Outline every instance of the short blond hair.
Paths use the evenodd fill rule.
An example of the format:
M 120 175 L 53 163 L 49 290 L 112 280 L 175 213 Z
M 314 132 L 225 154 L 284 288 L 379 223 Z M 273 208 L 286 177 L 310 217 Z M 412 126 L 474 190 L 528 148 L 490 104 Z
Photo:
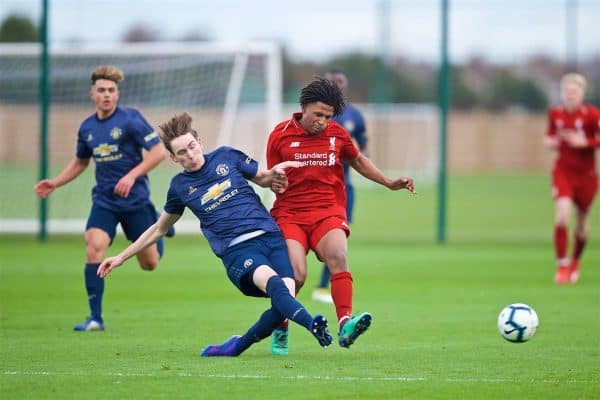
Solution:
M 569 73 L 562 76 L 560 83 L 561 88 L 563 88 L 568 84 L 574 84 L 578 85 L 584 92 L 586 90 L 587 84 L 585 77 L 583 75 L 576 73 Z
M 112 82 L 118 83 L 124 79 L 124 74 L 122 70 L 115 66 L 111 65 L 101 65 L 96 68 L 92 71 L 91 78 L 92 84 L 95 84 L 96 81 L 100 79 L 114 81 Z

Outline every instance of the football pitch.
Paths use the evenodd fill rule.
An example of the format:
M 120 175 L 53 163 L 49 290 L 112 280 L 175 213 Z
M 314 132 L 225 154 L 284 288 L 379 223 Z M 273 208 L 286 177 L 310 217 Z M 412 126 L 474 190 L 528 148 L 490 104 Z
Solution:
M 106 332 L 72 332 L 72 326 L 83 321 L 88 310 L 83 285 L 84 242 L 81 236 L 53 236 L 43 245 L 30 236 L 0 236 L 0 395 L 3 399 L 138 398 L 265 399 L 507 399 L 600 399 L 600 221 L 597 203 L 592 220 L 592 239 L 584 254 L 580 283 L 568 287 L 553 284 L 554 264 L 551 243 L 552 209 L 546 176 L 494 177 L 454 177 L 450 183 L 447 245 L 435 245 L 435 188 L 421 187 L 417 198 L 379 188 L 365 187 L 357 192 L 356 218 L 349 241 L 349 260 L 355 283 L 354 311 L 373 313 L 373 326 L 348 350 L 335 344 L 323 350 L 305 329 L 291 325 L 289 356 L 271 356 L 269 340 L 257 343 L 238 358 L 200 358 L 199 353 L 205 345 L 222 342 L 232 334 L 242 334 L 270 304 L 266 299 L 247 299 L 228 282 L 222 266 L 201 236 L 178 236 L 167 241 L 165 256 L 156 272 L 142 272 L 132 259 L 107 278 L 104 305 Z M 515 345 L 502 339 L 496 330 L 497 315 L 506 304 L 524 302 L 536 309 L 541 323 L 532 341 Z M 336 334 L 334 306 L 313 302 L 309 296 L 320 272 L 320 264 L 310 255 L 309 280 L 299 298 L 312 314 L 325 313 Z M 127 244 L 120 236 L 109 251 L 112 255 Z

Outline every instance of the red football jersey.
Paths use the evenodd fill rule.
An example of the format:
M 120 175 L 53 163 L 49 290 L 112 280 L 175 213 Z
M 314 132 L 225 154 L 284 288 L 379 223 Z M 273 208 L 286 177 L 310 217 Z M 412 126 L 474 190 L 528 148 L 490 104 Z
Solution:
M 556 136 L 560 139 L 569 134 L 574 132 L 580 135 L 585 135 L 588 140 L 589 146 L 585 148 L 571 148 L 566 141 L 560 140 L 559 151 L 555 166 L 559 168 L 576 172 L 581 172 L 595 170 L 595 148 L 600 138 L 600 112 L 592 106 L 584 104 L 574 112 L 570 113 L 563 107 L 559 106 L 551 108 L 548 113 L 548 127 L 546 135 L 551 136 Z
M 289 185 L 286 191 L 282 194 L 277 196 L 271 212 L 274 217 L 284 216 L 292 219 L 297 213 L 326 211 L 332 214 L 345 216 L 346 200 L 346 193 L 342 161 L 350 161 L 358 157 L 359 151 L 346 130 L 332 119 L 324 131 L 316 135 L 311 135 L 298 123 L 302 113 L 295 113 L 290 120 L 279 123 L 270 134 L 267 149 L 267 163 L 269 168 L 283 161 L 298 161 L 302 163 L 301 168 L 291 168 L 286 171 Z M 298 222 L 307 223 L 299 215 Z

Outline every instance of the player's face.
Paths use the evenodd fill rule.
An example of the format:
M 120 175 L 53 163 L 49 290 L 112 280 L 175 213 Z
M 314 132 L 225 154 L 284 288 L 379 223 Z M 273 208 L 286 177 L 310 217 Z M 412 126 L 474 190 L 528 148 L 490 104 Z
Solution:
M 329 74 L 327 75 L 327 79 L 328 79 L 336 84 L 343 93 L 346 89 L 347 85 L 347 80 L 344 74 L 336 73 L 332 73 L 334 74 Z
M 579 85 L 575 83 L 567 83 L 563 85 L 561 91 L 561 95 L 563 104 L 567 110 L 571 111 L 575 110 L 581 106 L 583 102 L 584 96 L 584 92 L 583 88 Z
M 302 107 L 302 116 L 299 122 L 302 126 L 309 134 L 314 135 L 320 134 L 324 131 L 333 115 L 334 108 L 331 106 L 321 102 L 313 102 Z
M 119 97 L 119 93 L 117 84 L 110 80 L 98 79 L 92 86 L 90 93 L 90 96 L 96 105 L 96 110 L 98 115 L 101 119 L 110 116 L 116 108 Z
M 170 143 L 172 151 L 171 159 L 181 165 L 185 170 L 190 172 L 199 170 L 204 164 L 205 160 L 203 154 L 202 144 L 190 133 L 187 133 L 174 139 Z

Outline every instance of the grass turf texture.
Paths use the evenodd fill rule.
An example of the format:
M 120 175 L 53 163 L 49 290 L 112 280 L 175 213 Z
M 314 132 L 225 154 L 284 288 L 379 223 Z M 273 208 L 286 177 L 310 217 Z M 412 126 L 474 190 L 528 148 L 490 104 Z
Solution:
M 301 327 L 292 326 L 290 356 L 271 357 L 268 339 L 255 345 L 238 359 L 203 359 L 198 354 L 204 345 L 222 342 L 233 333 L 241 334 L 269 304 L 267 300 L 245 298 L 227 281 L 219 260 L 212 255 L 203 237 L 181 236 L 167 242 L 166 255 L 157 271 L 149 273 L 140 270 L 133 259 L 107 279 L 104 312 L 108 331 L 87 333 L 72 332 L 72 325 L 83 321 L 87 311 L 83 282 L 84 243 L 81 237 L 52 237 L 45 245 L 28 236 L 0 236 L 0 397 L 5 398 L 265 398 L 312 399 L 335 398 L 503 399 L 508 398 L 597 398 L 600 392 L 600 268 L 598 209 L 593 211 L 594 237 L 585 252 L 580 283 L 562 288 L 552 283 L 554 264 L 551 243 L 552 208 L 545 179 L 537 177 L 452 178 L 449 215 L 449 243 L 443 247 L 430 244 L 435 220 L 434 189 L 423 188 L 415 199 L 380 189 L 362 189 L 357 195 L 356 220 L 350 240 L 350 260 L 355 279 L 355 312 L 368 311 L 375 317 L 372 327 L 349 351 L 336 345 L 322 350 Z M 541 324 L 534 338 L 526 344 L 510 344 L 496 332 L 496 318 L 503 306 L 522 301 L 537 309 Z M 312 313 L 324 313 L 332 323 L 335 319 L 333 307 L 310 301 L 310 293 L 321 268 L 311 255 L 309 282 L 299 298 Z M 110 255 L 127 245 L 120 236 L 110 250 Z

